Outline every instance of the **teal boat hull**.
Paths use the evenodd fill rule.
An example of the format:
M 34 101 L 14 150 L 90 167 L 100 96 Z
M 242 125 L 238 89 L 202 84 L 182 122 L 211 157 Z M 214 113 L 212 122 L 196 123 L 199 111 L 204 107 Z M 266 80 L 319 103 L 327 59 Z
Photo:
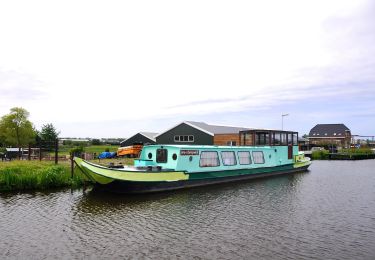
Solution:
M 96 188 L 102 190 L 118 193 L 131 194 L 136 194 L 158 192 L 176 190 L 195 187 L 233 182 L 253 179 L 258 178 L 263 178 L 277 175 L 298 173 L 306 171 L 310 164 L 308 164 L 297 168 L 293 165 L 286 165 L 269 168 L 248 169 L 227 171 L 214 172 L 207 174 L 206 172 L 190 174 L 190 178 L 187 180 L 183 180 L 170 182 L 166 181 L 150 182 L 137 181 L 137 182 L 132 181 L 116 180 L 110 183 L 104 185 L 96 183 Z M 222 175 L 225 177 L 215 177 L 218 175 Z M 203 179 L 202 176 L 206 176 Z

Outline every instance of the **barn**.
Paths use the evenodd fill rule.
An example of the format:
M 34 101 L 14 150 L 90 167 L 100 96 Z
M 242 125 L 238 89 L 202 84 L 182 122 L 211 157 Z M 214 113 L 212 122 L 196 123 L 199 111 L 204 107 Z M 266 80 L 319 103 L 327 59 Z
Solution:
M 154 144 L 156 143 L 155 136 L 159 133 L 147 132 L 140 132 L 136 134 L 123 141 L 120 143 L 120 147 L 131 146 L 129 145 L 138 144 Z
M 208 124 L 204 122 L 184 121 L 169 129 L 155 136 L 156 143 L 161 144 L 178 144 L 201 145 L 230 145 L 234 146 L 239 145 L 239 131 L 247 130 L 250 128 L 216 125 Z

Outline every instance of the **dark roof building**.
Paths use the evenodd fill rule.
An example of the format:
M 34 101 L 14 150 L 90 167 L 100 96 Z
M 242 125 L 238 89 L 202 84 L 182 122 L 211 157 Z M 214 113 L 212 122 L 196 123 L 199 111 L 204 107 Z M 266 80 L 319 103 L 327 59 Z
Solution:
M 120 144 L 121 147 L 128 146 L 135 144 L 154 144 L 156 143 L 155 136 L 159 133 L 147 132 L 140 132 L 123 141 Z
M 240 127 L 213 125 L 202 122 L 184 121 L 160 134 L 155 137 L 158 144 L 185 144 L 208 145 L 239 145 L 239 131 L 246 130 L 249 128 Z
M 309 135 L 309 139 L 311 144 L 326 144 L 331 143 L 340 145 L 344 146 L 348 146 L 350 144 L 351 138 L 351 133 L 350 129 L 343 124 L 317 124 L 317 125 L 313 127 L 310 131 Z

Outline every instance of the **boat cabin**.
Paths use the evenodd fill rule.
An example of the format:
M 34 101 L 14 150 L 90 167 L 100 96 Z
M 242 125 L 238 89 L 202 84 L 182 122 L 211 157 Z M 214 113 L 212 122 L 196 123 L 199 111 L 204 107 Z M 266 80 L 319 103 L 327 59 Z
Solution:
M 265 130 L 253 129 L 251 130 L 245 130 L 239 132 L 240 138 L 240 145 L 243 146 L 298 146 L 298 133 L 290 131 L 270 130 Z

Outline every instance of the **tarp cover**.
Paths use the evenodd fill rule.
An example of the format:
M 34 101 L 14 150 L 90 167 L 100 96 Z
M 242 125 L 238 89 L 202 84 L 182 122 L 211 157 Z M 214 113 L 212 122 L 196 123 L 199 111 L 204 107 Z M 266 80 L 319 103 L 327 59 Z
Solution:
M 116 156 L 116 152 L 103 152 L 101 153 L 100 153 L 98 157 L 99 159 L 114 158 Z

